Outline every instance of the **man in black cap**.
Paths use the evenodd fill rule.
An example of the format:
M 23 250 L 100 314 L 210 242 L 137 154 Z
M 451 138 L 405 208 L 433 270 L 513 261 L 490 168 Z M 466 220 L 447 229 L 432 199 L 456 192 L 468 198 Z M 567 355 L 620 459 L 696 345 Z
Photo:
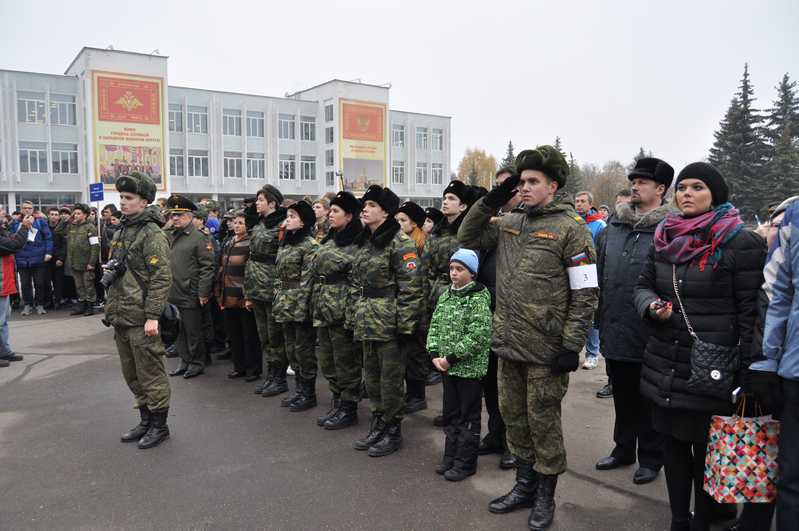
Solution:
M 653 429 L 651 413 L 652 404 L 639 393 L 640 374 L 645 349 L 650 336 L 650 330 L 638 316 L 633 301 L 634 289 L 653 240 L 656 227 L 673 209 L 666 203 L 665 195 L 672 182 L 674 169 L 662 160 L 652 157 L 639 159 L 628 178 L 631 182 L 631 201 L 618 203 L 615 217 L 597 235 L 598 274 L 601 284 L 599 307 L 593 325 L 598 329 L 609 374 L 614 386 L 613 400 L 616 415 L 614 431 L 615 447 L 609 456 L 595 464 L 598 470 L 607 470 L 635 463 L 636 453 L 640 467 L 634 475 L 633 481 L 639 485 L 653 481 L 663 465 L 664 440 L 662 435 Z
M 181 361 L 179 367 L 168 374 L 172 376 L 183 376 L 186 380 L 202 374 L 205 366 L 205 349 L 203 341 L 202 319 L 201 308 L 207 304 L 211 295 L 214 272 L 214 258 L 213 245 L 203 232 L 199 231 L 192 222 L 193 214 L 197 207 L 188 198 L 173 194 L 168 201 L 172 214 L 173 228 L 167 231 L 171 249 L 172 281 L 169 301 L 180 309 L 182 324 L 176 345 Z

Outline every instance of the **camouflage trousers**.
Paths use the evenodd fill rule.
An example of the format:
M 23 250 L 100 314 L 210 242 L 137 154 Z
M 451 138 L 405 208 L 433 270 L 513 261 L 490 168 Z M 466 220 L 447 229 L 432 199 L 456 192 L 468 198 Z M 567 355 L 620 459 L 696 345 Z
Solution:
M 169 381 L 163 362 L 164 348 L 160 335 L 146 337 L 143 326 L 136 327 L 114 327 L 114 337 L 120 358 L 123 376 L 135 399 L 135 408 L 146 406 L 152 411 L 160 411 L 165 410 L 169 407 L 171 393 Z
M 96 298 L 96 292 L 94 284 L 95 272 L 94 270 L 87 270 L 81 271 L 73 270 L 73 277 L 78 295 L 79 302 L 95 303 Z
M 316 334 L 311 323 L 301 322 L 284 322 L 282 324 L 287 358 L 289 363 L 296 374 L 306 380 L 316 379 L 317 374 L 317 362 L 315 354 L 315 344 Z
M 426 347 L 428 331 L 424 330 L 416 333 L 413 339 L 407 344 L 407 354 L 405 375 L 405 379 L 409 382 L 420 382 L 425 380 L 429 372 L 429 358 Z
M 507 440 L 510 451 L 520 462 L 532 465 L 535 471 L 542 474 L 551 475 L 564 473 L 567 467 L 566 451 L 563 442 L 561 419 L 561 402 L 568 389 L 569 374 L 551 374 L 549 366 L 522 363 L 498 358 L 498 388 L 500 412 L 507 428 Z
M 253 300 L 253 312 L 255 316 L 258 333 L 261 343 L 262 352 L 266 362 L 277 366 L 282 369 L 288 367 L 289 363 L 286 354 L 282 324 L 275 322 L 272 311 L 272 303 L 258 300 Z
M 349 402 L 360 402 L 362 393 L 361 382 L 361 370 L 363 351 L 359 344 L 355 343 L 353 339 L 353 332 L 344 328 L 340 323 L 317 328 L 319 340 L 319 358 L 322 374 L 328 380 L 329 388 L 333 394 L 340 394 L 342 400 Z
M 382 417 L 383 421 L 387 423 L 394 421 L 400 422 L 404 419 L 405 399 L 404 381 L 406 361 L 406 348 L 401 348 L 395 338 L 387 341 L 363 341 L 363 348 L 365 376 L 367 389 L 372 406 L 372 414 L 377 417 Z

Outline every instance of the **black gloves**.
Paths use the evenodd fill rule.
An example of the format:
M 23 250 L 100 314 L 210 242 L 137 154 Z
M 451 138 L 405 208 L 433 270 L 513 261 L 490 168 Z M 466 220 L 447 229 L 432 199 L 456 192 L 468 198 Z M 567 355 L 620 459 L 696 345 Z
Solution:
M 494 188 L 483 197 L 483 204 L 492 209 L 498 209 L 507 203 L 514 197 L 516 188 L 519 186 L 520 180 L 520 176 L 516 175 L 511 175 L 505 179 L 502 183 Z
M 561 348 L 556 354 L 551 366 L 550 371 L 553 374 L 558 374 L 568 372 L 573 372 L 577 370 L 579 366 L 579 352 L 567 350 L 568 349 Z
M 750 387 L 757 401 L 760 402 L 764 409 L 772 413 L 775 418 L 779 418 L 784 400 L 780 379 L 777 373 L 764 371 L 749 370 L 750 380 Z

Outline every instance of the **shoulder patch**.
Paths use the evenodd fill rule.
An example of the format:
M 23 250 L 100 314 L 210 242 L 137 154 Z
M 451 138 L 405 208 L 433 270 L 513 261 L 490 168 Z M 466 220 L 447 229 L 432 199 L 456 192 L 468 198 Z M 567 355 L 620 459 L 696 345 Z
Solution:
M 493 216 L 489 219 L 489 223 L 493 223 L 499 219 L 501 219 L 497 216 Z
M 399 235 L 401 241 L 404 241 L 409 240 L 409 237 L 404 233 L 403 233 Z
M 531 235 L 534 237 L 548 239 L 555 241 L 553 240 L 558 240 L 558 235 L 550 233 L 536 232 L 535 232 Z
M 147 261 L 149 265 L 157 265 L 160 261 L 160 260 L 157 254 L 153 254 L 147 257 Z
M 206 249 L 210 251 L 214 250 L 213 249 L 213 246 L 211 242 L 206 242 L 205 245 Z
M 410 275 L 415 275 L 415 274 L 417 270 L 417 266 L 415 260 L 408 260 L 410 261 L 406 261 L 405 266 L 406 272 Z
M 520 233 L 521 232 L 517 229 L 516 229 L 509 227 L 505 226 L 507 227 L 503 227 L 503 231 L 506 232 L 516 235 L 519 235 Z
M 585 252 L 581 252 L 571 257 L 574 266 L 577 266 L 586 264 L 588 260 L 587 254 Z
M 403 261 L 407 261 L 413 259 L 417 259 L 417 257 L 415 253 L 408 253 L 404 255 L 403 255 L 402 259 Z

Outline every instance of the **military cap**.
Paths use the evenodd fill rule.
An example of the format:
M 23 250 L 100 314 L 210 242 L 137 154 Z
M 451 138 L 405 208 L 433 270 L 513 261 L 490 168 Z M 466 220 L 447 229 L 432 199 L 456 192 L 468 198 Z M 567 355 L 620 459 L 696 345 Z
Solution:
M 548 145 L 544 145 L 537 148 L 523 151 L 517 156 L 515 168 L 518 174 L 527 169 L 532 170 L 540 171 L 558 183 L 558 188 L 561 189 L 566 185 L 570 171 L 568 164 L 560 151 L 552 146 Z
M 147 200 L 149 204 L 154 201 L 157 189 L 156 185 L 148 175 L 142 172 L 134 171 L 129 174 L 121 176 L 116 180 L 115 185 L 117 191 L 138 194 L 141 198 Z
M 204 207 L 206 211 L 213 211 L 217 212 L 220 211 L 221 207 L 220 203 L 214 200 L 209 200 L 211 201 L 207 201 L 205 206 Z
M 351 193 L 346 191 L 339 191 L 336 195 L 330 202 L 330 206 L 338 206 L 347 213 L 358 216 L 362 210 L 363 206 L 361 202 Z
M 183 196 L 177 195 L 173 195 L 168 198 L 168 203 L 170 210 L 174 213 L 181 213 L 185 212 L 194 213 L 197 208 L 189 199 Z
M 267 202 L 273 201 L 277 203 L 278 207 L 283 203 L 284 199 L 283 195 L 278 188 L 274 186 L 269 184 L 265 184 L 262 188 L 258 190 L 256 198 L 248 198 L 244 200 L 244 203 L 254 203 L 258 195 L 264 194 L 267 198 Z
M 397 213 L 405 213 L 417 226 L 421 228 L 424 223 L 426 216 L 425 211 L 417 204 L 408 200 L 407 202 L 403 203 L 399 209 Z
M 311 204 L 304 200 L 300 200 L 288 207 L 288 209 L 296 211 L 305 228 L 312 229 L 316 221 L 316 217 Z
M 371 185 L 362 197 L 363 204 L 367 201 L 374 201 L 385 211 L 392 217 L 396 215 L 400 205 L 399 197 L 388 188 L 383 188 L 378 185 Z
M 73 206 L 73 211 L 75 210 L 79 210 L 83 211 L 87 216 L 91 212 L 91 208 L 86 204 L 82 203 L 75 203 Z
M 674 174 L 674 170 L 668 163 L 657 158 L 648 157 L 638 159 L 634 168 L 628 176 L 628 180 L 632 181 L 637 178 L 640 178 L 654 181 L 659 184 L 663 184 L 668 189 L 671 185 Z
M 426 207 L 425 212 L 426 218 L 431 219 L 435 225 L 437 224 L 443 219 L 444 215 L 441 211 L 434 207 Z
M 233 209 L 231 209 L 231 210 L 225 213 L 223 217 L 225 219 L 231 220 L 229 219 L 235 219 L 236 215 L 237 215 L 237 211 Z
M 477 201 L 477 197 L 473 188 L 458 180 L 452 180 L 444 190 L 442 194 L 442 198 L 448 194 L 452 194 L 459 198 L 460 202 L 470 207 Z
M 201 207 L 196 207 L 195 211 L 193 213 L 194 217 L 196 217 L 204 221 L 208 221 L 208 211 L 205 207 L 199 206 Z

